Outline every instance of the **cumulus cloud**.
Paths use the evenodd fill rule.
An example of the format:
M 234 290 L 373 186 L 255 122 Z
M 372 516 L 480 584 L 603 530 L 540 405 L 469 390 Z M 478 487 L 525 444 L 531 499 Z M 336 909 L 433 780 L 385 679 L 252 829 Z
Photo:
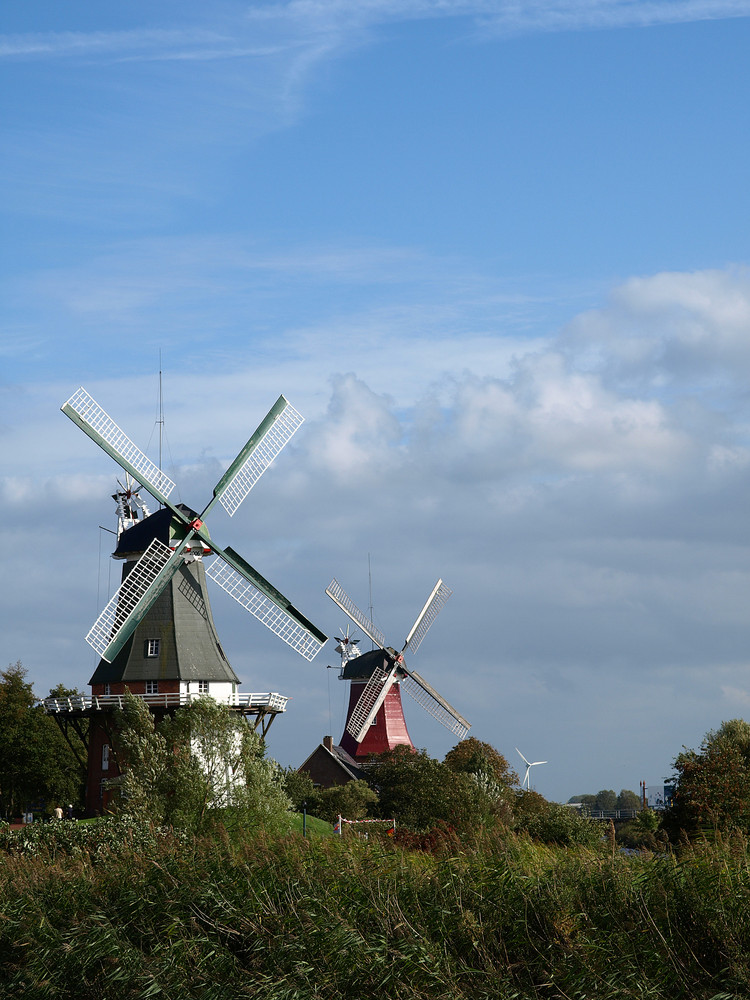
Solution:
M 528 735 L 532 753 L 546 757 L 545 732 L 555 730 L 560 767 L 573 768 L 577 742 L 556 715 L 585 727 L 607 694 L 641 715 L 660 721 L 654 756 L 689 742 L 746 700 L 741 651 L 747 647 L 745 598 L 750 580 L 745 498 L 750 487 L 746 420 L 740 402 L 746 390 L 748 280 L 741 268 L 721 272 L 657 275 L 624 283 L 598 308 L 571 320 L 556 337 L 513 341 L 510 354 L 501 334 L 455 343 L 446 331 L 432 340 L 429 366 L 419 372 L 409 341 L 400 349 L 387 332 L 348 342 L 345 316 L 329 327 L 329 349 L 322 358 L 300 350 L 307 333 L 301 325 L 254 348 L 252 361 L 223 372 L 177 373 L 166 381 L 169 469 L 185 502 L 198 507 L 281 388 L 309 419 L 230 522 L 223 514 L 210 525 L 220 543 L 232 545 L 330 634 L 343 624 L 322 591 L 334 574 L 366 608 L 368 554 L 374 570 L 375 616 L 393 642 L 407 630 L 436 577 L 443 576 L 455 594 L 420 651 L 418 669 L 474 723 L 476 735 L 503 746 Z M 90 672 L 82 638 L 118 574 L 106 558 L 113 515 L 114 464 L 57 411 L 73 387 L 48 384 L 6 394 L 0 499 L 18 547 L 3 552 L 4 572 L 17 581 L 9 602 L 8 659 L 28 661 L 41 688 L 59 681 L 84 686 Z M 324 667 L 302 665 L 258 625 L 217 597 L 214 610 L 229 657 L 249 686 L 295 692 L 295 726 L 276 728 L 274 751 L 286 762 L 299 762 L 329 728 L 328 697 L 338 706 L 343 684 L 327 693 Z M 157 383 L 115 376 L 86 386 L 141 447 L 153 454 Z M 414 738 L 438 752 L 451 742 L 413 714 L 409 718 Z M 605 762 L 614 783 L 631 786 L 621 755 L 616 740 Z M 643 707 L 625 679 L 665 709 Z M 46 629 L 31 627 L 30 612 L 44 606 Z M 722 392 L 705 391 L 707 369 Z M 393 379 L 393 365 L 402 364 L 409 377 Z M 546 730 L 533 711 L 545 703 Z M 347 357 L 347 368 L 337 372 L 335 358 Z
M 690 273 L 662 273 L 650 276 L 632 278 L 613 291 L 608 305 L 578 317 L 569 325 L 562 338 L 563 347 L 577 364 L 596 370 L 612 381 L 630 382 L 644 390 L 661 391 L 674 382 L 683 391 L 693 391 L 719 382 L 738 385 L 739 379 L 747 377 L 750 367 L 750 268 L 737 266 L 725 269 Z

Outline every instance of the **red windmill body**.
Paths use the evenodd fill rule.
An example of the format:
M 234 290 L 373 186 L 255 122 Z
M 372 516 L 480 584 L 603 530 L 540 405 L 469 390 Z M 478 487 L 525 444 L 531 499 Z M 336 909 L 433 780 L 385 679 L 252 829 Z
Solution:
M 414 746 L 408 732 L 402 704 L 400 684 L 396 683 L 390 686 L 380 707 L 359 741 L 345 728 L 339 745 L 356 759 L 394 749 L 398 745 Z M 378 670 L 380 674 L 389 673 L 388 658 L 392 650 L 376 649 L 349 660 L 343 668 L 341 679 L 351 681 L 347 714 L 347 726 L 374 671 Z

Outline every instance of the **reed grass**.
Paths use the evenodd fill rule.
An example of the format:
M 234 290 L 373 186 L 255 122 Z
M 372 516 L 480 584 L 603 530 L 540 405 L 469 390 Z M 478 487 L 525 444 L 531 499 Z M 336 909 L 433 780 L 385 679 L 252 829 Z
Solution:
M 745 841 L 690 848 L 677 855 L 627 857 L 577 848 L 551 848 L 513 837 L 471 851 L 429 854 L 406 850 L 386 840 L 329 839 L 255 835 L 251 840 L 218 834 L 198 841 L 148 829 L 130 830 L 106 825 L 85 844 L 41 843 L 0 851 L 0 996 L 100 998 L 171 998 L 296 1000 L 383 997 L 392 1000 L 524 1000 L 537 997 L 583 1000 L 715 1000 L 750 996 L 750 853 Z

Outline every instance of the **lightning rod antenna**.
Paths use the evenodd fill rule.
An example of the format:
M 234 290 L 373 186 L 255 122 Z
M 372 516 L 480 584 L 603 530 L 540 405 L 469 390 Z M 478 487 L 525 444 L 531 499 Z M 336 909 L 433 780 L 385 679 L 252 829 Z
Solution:
M 159 428 L 159 468 L 163 468 L 162 461 L 163 430 L 164 424 L 163 402 L 162 381 L 162 352 L 159 348 L 159 416 L 158 420 Z
M 369 617 L 372 622 L 373 619 L 372 585 L 371 562 L 370 553 L 368 553 L 368 573 L 369 595 Z M 371 639 L 371 648 L 375 648 L 374 644 Z

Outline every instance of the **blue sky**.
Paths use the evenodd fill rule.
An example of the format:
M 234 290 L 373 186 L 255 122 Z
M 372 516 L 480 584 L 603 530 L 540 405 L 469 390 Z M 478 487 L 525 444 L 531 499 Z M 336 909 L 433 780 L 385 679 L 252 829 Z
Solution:
M 3 552 L 6 662 L 24 661 L 40 695 L 59 680 L 84 688 L 94 665 L 83 639 L 118 571 L 106 559 L 115 469 L 58 411 L 62 402 L 82 383 L 143 448 L 154 450 L 160 357 L 164 376 L 168 472 L 196 508 L 281 391 L 307 416 L 306 424 L 233 521 L 210 526 L 220 541 L 236 547 L 329 634 L 344 624 L 323 590 L 334 574 L 360 605 L 368 605 L 367 560 L 372 561 L 375 617 L 396 645 L 439 575 L 455 590 L 414 665 L 475 724 L 471 732 L 507 754 L 551 761 L 533 774 L 537 789 L 552 798 L 661 780 L 681 747 L 750 707 L 747 647 L 750 321 L 747 52 L 750 47 L 750 2 L 571 2 L 330 2 L 230 3 L 16 4 L 0 14 L 2 387 L 0 496 L 13 543 Z M 337 659 L 330 646 L 309 666 L 217 594 L 213 606 L 218 628 L 246 690 L 276 689 L 294 698 L 271 732 L 271 752 L 284 763 L 300 763 L 326 732 L 340 737 L 343 688 L 324 667 Z M 442 757 L 451 737 L 409 704 L 408 723 L 415 742 Z

